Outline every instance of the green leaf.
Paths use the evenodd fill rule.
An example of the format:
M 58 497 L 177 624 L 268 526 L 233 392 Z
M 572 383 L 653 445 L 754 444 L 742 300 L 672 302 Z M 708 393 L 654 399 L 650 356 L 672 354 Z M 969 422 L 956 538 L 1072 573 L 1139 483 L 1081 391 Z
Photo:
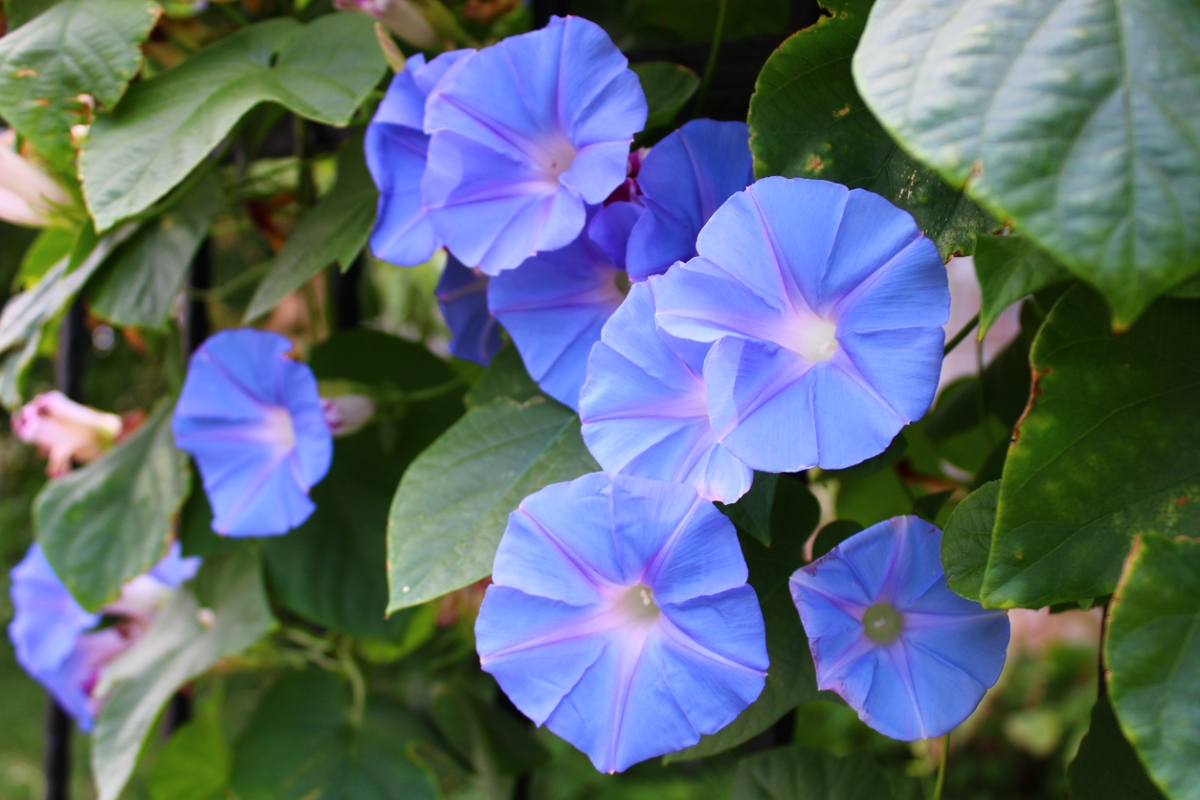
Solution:
M 1163 299 L 1128 333 L 1113 335 L 1104 302 L 1081 285 L 1067 292 L 1049 314 L 1030 352 L 1035 378 L 1030 406 L 1017 427 L 1004 468 L 995 530 L 982 589 L 982 602 L 988 607 L 1038 607 L 1106 595 L 1114 589 L 1131 537 L 1137 532 L 1189 533 L 1200 525 L 1200 465 L 1193 455 L 1200 444 L 1200 369 L 1200 302 Z
M 814 542 L 812 552 L 813 561 L 825 555 L 844 541 L 864 529 L 858 522 L 848 519 L 838 519 L 830 522 L 820 529 Z
M 870 755 L 858 752 L 842 757 L 804 747 L 777 748 L 742 760 L 738 764 L 732 795 L 733 800 L 890 800 L 896 796 L 887 776 Z
M 13 31 L 35 18 L 55 4 L 59 0 L 8 0 L 5 7 L 9 32 Z
M 1121 727 L 1147 767 L 1152 779 L 1174 800 L 1195 800 L 1200 797 L 1200 594 L 1200 540 L 1147 533 L 1137 541 L 1110 606 L 1104 652 L 1112 703 Z
M 981 305 L 978 336 L 982 337 L 1003 311 L 1015 302 L 1046 287 L 1070 280 L 1072 275 L 1048 255 L 1040 250 L 1024 237 L 1009 234 L 1008 236 L 978 236 L 974 253 L 974 262 L 981 289 Z
M 515 346 L 509 344 L 501 347 L 496 354 L 482 376 L 466 395 L 464 399 L 468 408 L 480 407 L 498 398 L 506 398 L 522 403 L 539 396 L 544 397 L 536 383 L 529 376 Z
M 1200 3 L 1156 0 L 878 0 L 853 63 L 857 84 L 872 111 L 906 148 L 999 217 L 1014 220 L 1015 227 L 1103 293 L 1113 308 L 1116 327 L 1127 328 L 1155 297 L 1200 271 L 1200 74 Z
M 270 584 L 282 605 L 323 626 L 366 638 L 396 640 L 403 636 L 409 615 L 399 614 L 385 620 L 388 599 L 386 530 L 390 503 L 407 465 L 462 414 L 461 402 L 454 395 L 442 395 L 407 404 L 403 418 L 369 426 L 355 434 L 335 440 L 331 471 L 311 492 L 317 509 L 301 527 L 263 543 Z M 315 348 L 309 361 L 318 380 L 341 379 L 394 390 L 420 392 L 455 381 L 453 370 L 423 347 L 373 330 L 360 329 L 336 335 Z
M 599 469 L 583 442 L 578 417 L 566 407 L 539 396 L 521 403 L 503 397 L 472 409 L 416 459 L 405 474 L 393 502 L 388 521 L 388 552 L 390 595 L 389 612 L 428 601 L 490 575 L 496 550 L 510 514 L 524 497 L 549 484 L 570 480 Z
M 805 505 L 795 487 L 807 494 L 807 486 L 792 477 L 780 477 L 772 513 L 772 534 L 770 547 L 745 534 L 739 537 L 749 572 L 749 582 L 757 593 L 764 618 L 770 666 L 763 691 L 734 721 L 714 734 L 702 737 L 698 744 L 666 756 L 666 764 L 708 757 L 740 745 L 766 730 L 796 706 L 815 699 L 817 695 L 815 671 L 805 632 L 787 586 L 788 580 L 794 571 L 804 564 L 803 550 L 804 544 L 816 523 L 819 513 L 797 524 L 797 515 L 788 511 Z
M 167 327 L 172 306 L 182 288 L 187 272 L 219 209 L 221 201 L 221 185 L 217 177 L 209 175 L 200 180 L 175 206 L 142 226 L 135 234 L 112 253 L 86 290 L 92 312 L 116 325 L 163 329 Z
M 38 148 L 56 170 L 65 171 L 74 157 L 70 126 L 87 122 L 87 111 L 77 97 L 82 94 L 91 94 L 102 107 L 115 108 L 130 81 L 141 67 L 142 55 L 139 43 L 145 40 L 162 11 L 154 0 L 64 0 L 0 40 L 0 116 Z
M 436 689 L 431 705 L 432 714 L 445 738 L 480 775 L 505 775 L 514 776 L 531 771 L 549 760 L 550 754 L 538 740 L 527 720 L 483 701 L 467 689 L 452 685 Z
M 366 166 L 361 136 L 357 136 L 342 147 L 338 157 L 337 181 L 332 189 L 301 219 L 284 246 L 271 262 L 271 267 L 258 286 L 243 318 L 247 323 L 266 314 L 284 297 L 302 286 L 318 273 L 334 262 L 339 263 L 343 271 L 348 270 L 365 245 L 375 220 L 378 192 Z
M 131 774 L 140 751 L 162 708 L 179 688 L 209 670 L 218 660 L 238 654 L 255 643 L 275 626 L 264 590 L 258 558 L 251 549 L 243 547 L 223 556 L 205 561 L 194 581 L 180 589 L 144 636 L 106 668 L 97 691 L 106 698 L 93 735 L 92 764 L 100 800 L 116 800 Z
M 941 547 L 941 559 L 949 588 L 961 596 L 978 602 L 988 558 L 1000 491 L 1000 481 L 991 481 L 968 495 L 953 511 L 944 529 Z
M 998 227 L 996 222 L 931 171 L 913 161 L 871 115 L 858 95 L 851 73 L 851 61 L 872 5 L 872 0 L 826 0 L 831 15 L 792 35 L 769 57 L 756 82 L 748 119 L 751 132 L 750 144 L 757 178 L 777 175 L 828 180 L 877 192 L 913 215 L 919 227 L 937 244 L 944 257 L 952 252 L 971 253 L 975 232 Z
M 147 779 L 147 786 L 151 800 L 225 800 L 232 767 L 232 756 L 221 730 L 216 724 L 205 719 L 195 719 L 174 732 L 155 760 Z
M 25 252 L 18 271 L 12 283 L 14 290 L 35 284 L 56 264 L 65 257 L 69 256 L 79 235 L 79 231 L 65 228 L 52 227 L 43 229 L 32 244 Z
M 369 697 L 367 713 L 361 727 L 351 724 L 345 689 L 335 676 L 322 671 L 311 670 L 285 675 L 263 699 L 237 743 L 232 786 L 241 800 L 382 800 L 434 800 L 439 796 L 430 778 L 409 759 L 406 749 L 423 731 L 402 708 L 388 705 L 382 698 Z
M 753 536 L 768 547 L 771 540 L 771 515 L 779 476 L 775 473 L 767 473 L 755 472 L 752 486 L 748 492 L 732 504 L 714 503 L 740 530 Z
M 175 517 L 187 496 L 190 482 L 187 456 L 175 448 L 170 425 L 174 402 L 164 401 L 134 434 L 92 463 L 47 483 L 34 502 L 34 517 L 39 540 L 53 569 L 83 607 L 95 612 L 118 595 L 123 584 L 148 570 L 166 553 L 174 531 Z
M 291 17 L 257 23 L 216 42 L 169 71 L 133 86 L 117 110 L 96 117 L 79 160 L 85 198 L 98 230 L 106 230 L 120 220 L 145 210 L 182 180 L 213 151 L 247 112 L 259 103 L 274 102 L 305 118 L 344 127 L 387 67 L 374 36 L 372 18 L 359 14 L 328 14 L 302 27 Z
M 629 66 L 638 76 L 646 96 L 649 111 L 644 130 L 649 130 L 662 126 L 670 125 L 679 111 L 697 91 L 700 81 L 693 71 L 679 64 L 665 61 L 657 61 L 634 64 Z
M 1132 747 L 1122 734 L 1107 697 L 1100 697 L 1092 708 L 1090 727 L 1067 771 L 1072 800 L 1166 800 L 1151 781 Z
M 913 500 L 911 513 L 931 523 L 935 523 L 939 513 L 949 498 L 953 495 L 955 490 L 950 489 L 920 496 Z

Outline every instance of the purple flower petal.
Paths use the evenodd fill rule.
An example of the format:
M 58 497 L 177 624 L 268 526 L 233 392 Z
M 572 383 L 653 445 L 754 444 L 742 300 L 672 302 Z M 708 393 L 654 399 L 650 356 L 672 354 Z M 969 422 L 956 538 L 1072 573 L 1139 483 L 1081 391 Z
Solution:
M 731 195 L 744 189 L 754 180 L 747 124 L 739 122 L 717 122 L 706 118 L 689 122 L 656 144 L 642 163 L 637 178 L 646 210 L 634 227 L 628 243 L 628 267 L 631 277 L 636 280 L 665 272 L 675 261 L 686 261 L 697 255 L 696 245 L 697 235 L 711 216 Z
M 703 377 L 695 371 L 659 336 L 655 326 L 652 285 L 645 282 L 634 285 L 626 299 L 601 330 L 601 341 L 591 349 L 587 378 L 579 398 L 583 437 L 594 457 L 609 472 L 688 483 L 709 499 L 732 504 L 751 487 L 752 471 L 718 442 L 709 421 Z
M 921 235 L 910 215 L 873 194 L 819 181 L 767 178 L 732 196 L 710 219 L 697 238 L 698 258 L 672 267 L 655 288 L 658 327 L 669 335 L 714 344 L 703 366 L 712 426 L 728 450 L 756 470 L 782 472 L 818 466 L 833 469 L 854 465 L 883 451 L 903 426 L 925 414 L 936 388 L 949 301 L 945 271 L 934 245 Z
M 421 194 L 435 228 L 458 259 L 491 275 L 516 267 L 533 254 L 562 247 L 576 238 L 586 224 L 585 204 L 598 204 L 624 181 L 629 143 L 645 122 L 647 106 L 639 83 L 624 57 L 600 27 L 579 17 L 555 18 L 546 28 L 506 39 L 479 52 L 450 73 L 432 90 L 426 107 L 425 130 L 433 136 Z
M 523 712 L 587 753 L 599 771 L 618 772 L 641 760 L 686 747 L 729 723 L 761 693 L 768 664 L 762 618 L 754 591 L 745 585 L 746 569 L 732 524 L 686 485 L 596 473 L 565 484 L 553 484 L 525 499 L 513 514 L 498 551 L 493 577 L 475 627 L 481 664 Z
M 56 670 L 71 653 L 80 634 L 95 627 L 101 619 L 100 614 L 90 614 L 82 608 L 55 574 L 39 545 L 35 543 L 29 549 L 25 557 L 11 572 L 10 594 L 16 612 L 7 630 L 20 664 L 33 675 Z
M 443 316 L 451 332 L 450 351 L 454 356 L 487 366 L 501 344 L 500 330 L 487 305 L 488 276 L 477 274 L 450 255 L 434 291 Z
M 488 303 L 490 310 L 512 337 L 531 376 L 548 395 L 574 409 L 578 408 L 580 390 L 585 380 L 588 357 L 593 345 L 600 340 L 602 327 L 624 299 L 621 281 L 626 275 L 614 266 L 602 250 L 584 235 L 567 246 L 529 259 L 516 270 L 507 271 L 491 279 L 488 289 Z
M 177 445 L 195 458 L 214 512 L 213 529 L 220 533 L 237 536 L 281 535 L 306 520 L 314 508 L 307 492 L 327 474 L 332 455 L 332 443 L 311 369 L 286 357 L 292 345 L 284 336 L 250 329 L 224 331 L 209 338 L 193 355 L 172 422 Z
M 963 722 L 998 678 L 1005 659 L 1009 630 L 1006 611 L 990 611 L 949 591 L 940 562 L 941 530 L 915 517 L 900 517 L 873 526 L 846 540 L 827 555 L 794 573 L 790 583 L 792 595 L 803 621 L 817 669 L 818 687 L 838 692 L 868 725 L 895 739 L 907 741 L 940 736 Z M 876 613 L 882 605 L 891 619 Z

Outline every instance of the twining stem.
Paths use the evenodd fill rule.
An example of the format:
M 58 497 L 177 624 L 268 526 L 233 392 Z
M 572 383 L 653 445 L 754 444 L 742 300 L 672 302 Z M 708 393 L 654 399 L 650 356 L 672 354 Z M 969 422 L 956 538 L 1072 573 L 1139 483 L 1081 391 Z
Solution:
M 977 313 L 959 332 L 955 334 L 945 346 L 944 351 L 944 355 L 948 355 L 951 351 L 955 349 L 978 324 L 981 316 Z
M 349 716 L 349 721 L 353 727 L 360 727 L 365 713 L 366 687 L 362 673 L 350 650 L 351 644 L 351 639 L 347 637 L 342 639 L 338 651 L 338 659 L 343 671 L 350 683 L 352 694 L 352 704 Z
M 701 117 L 707 93 L 716 64 L 719 52 L 725 22 L 728 0 L 719 0 L 717 17 L 711 46 L 701 84 L 698 92 L 693 114 L 694 117 Z
M 941 800 L 944 786 L 950 745 L 950 734 L 948 731 L 942 738 L 942 742 L 937 779 L 934 794 L 934 800 Z

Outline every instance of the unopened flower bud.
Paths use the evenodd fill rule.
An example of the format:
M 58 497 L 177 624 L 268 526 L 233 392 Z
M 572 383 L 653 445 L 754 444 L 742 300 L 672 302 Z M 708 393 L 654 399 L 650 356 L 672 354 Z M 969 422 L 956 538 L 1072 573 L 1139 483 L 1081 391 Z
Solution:
M 348 394 L 330 398 L 322 398 L 321 401 L 325 419 L 333 436 L 343 436 L 355 433 L 371 421 L 375 414 L 376 406 L 373 400 L 365 395 Z
M 25 159 L 13 149 L 15 134 L 11 130 L 0 134 L 0 219 L 15 224 L 30 227 L 45 227 L 51 223 L 56 206 L 68 206 L 72 204 L 71 197 L 46 171 Z
M 47 473 L 50 477 L 57 477 L 69 471 L 72 462 L 86 463 L 96 459 L 112 446 L 122 429 L 122 418 L 74 402 L 57 390 L 39 395 L 12 414 L 12 429 L 21 440 L 34 445 L 48 458 Z
M 366 13 L 380 21 L 399 37 L 419 49 L 436 51 L 441 49 L 441 43 L 432 26 L 419 9 L 407 0 L 334 0 L 335 7 L 342 10 L 351 10 Z

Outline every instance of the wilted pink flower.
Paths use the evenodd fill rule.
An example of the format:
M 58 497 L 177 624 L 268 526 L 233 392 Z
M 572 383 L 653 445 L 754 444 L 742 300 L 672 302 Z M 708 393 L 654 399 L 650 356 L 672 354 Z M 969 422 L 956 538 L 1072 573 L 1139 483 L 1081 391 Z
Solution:
M 58 391 L 52 391 L 38 396 L 14 412 L 12 418 L 12 429 L 21 440 L 37 446 L 40 452 L 48 458 L 47 473 L 50 477 L 57 477 L 69 471 L 72 462 L 85 463 L 96 459 L 112 446 L 122 429 L 122 419 L 115 414 L 105 413 L 74 402 Z
M 30 227 L 44 227 L 50 224 L 55 206 L 66 206 L 72 203 L 70 196 L 50 175 L 38 166 L 24 159 L 13 148 L 15 133 L 10 130 L 0 133 L 0 219 L 15 224 Z
M 436 51 L 442 49 L 439 39 L 430 23 L 414 5 L 406 0 L 334 0 L 334 6 L 339 9 L 357 11 L 369 14 L 381 22 L 400 38 L 420 49 Z

